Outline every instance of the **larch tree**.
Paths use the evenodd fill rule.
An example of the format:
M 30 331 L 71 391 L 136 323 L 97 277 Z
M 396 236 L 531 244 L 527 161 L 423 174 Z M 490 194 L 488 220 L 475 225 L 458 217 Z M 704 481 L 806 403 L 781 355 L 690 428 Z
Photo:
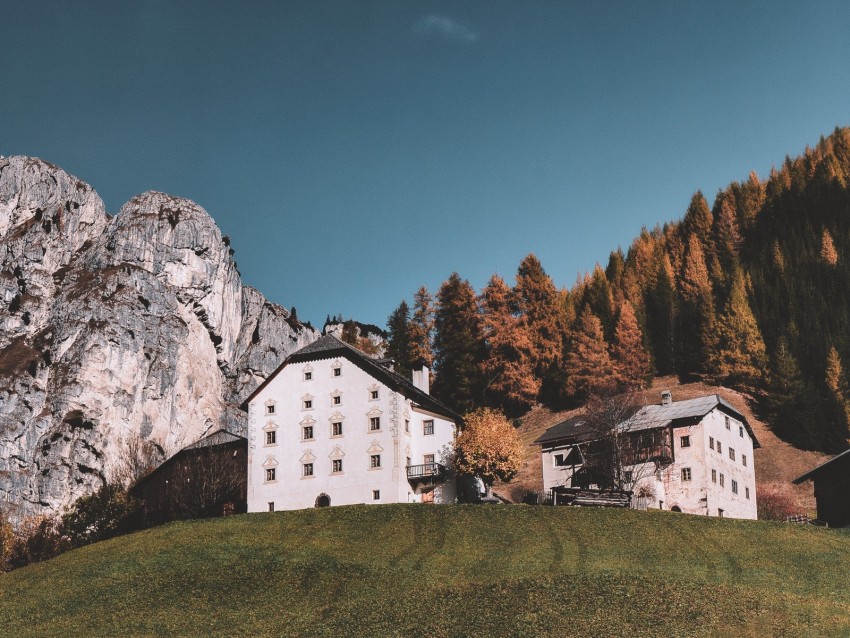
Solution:
M 682 238 L 686 244 L 691 236 L 695 236 L 699 241 L 703 250 L 709 253 L 713 252 L 712 249 L 712 238 L 713 216 L 706 200 L 701 191 L 697 191 L 692 197 L 691 201 L 681 224 Z
M 612 346 L 612 354 L 615 378 L 619 387 L 624 390 L 630 390 L 643 389 L 649 380 L 652 372 L 650 356 L 644 345 L 643 336 L 639 326 L 632 305 L 625 299 L 621 305 Z
M 821 258 L 828 266 L 836 266 L 838 260 L 838 256 L 833 239 L 827 228 L 824 228 L 822 236 L 821 247 Z
M 592 393 L 608 391 L 614 383 L 613 368 L 600 320 L 594 316 L 589 307 L 585 307 L 573 332 L 570 349 L 566 361 L 566 389 L 568 394 L 579 399 L 584 399 Z
M 494 274 L 482 292 L 481 301 L 483 333 L 488 353 L 480 365 L 486 396 L 489 404 L 501 407 L 507 414 L 516 415 L 526 411 L 535 401 L 540 390 L 540 379 L 535 376 L 532 363 L 532 342 L 525 317 L 518 315 L 511 290 L 500 276 Z
M 483 340 L 475 293 L 469 282 L 461 279 L 457 273 L 453 273 L 442 285 L 438 291 L 435 318 L 434 351 L 435 377 L 432 394 L 460 413 L 471 410 L 481 399 L 480 363 L 483 357 Z
M 387 328 L 388 334 L 385 352 L 386 357 L 394 359 L 395 363 L 395 371 L 405 377 L 409 376 L 411 363 L 410 312 L 406 301 L 402 300 L 399 305 L 390 315 L 387 320 Z
M 508 482 L 516 475 L 521 467 L 524 454 L 524 446 L 517 431 L 502 413 L 488 408 L 482 408 L 464 415 L 464 426 L 455 441 L 455 450 L 454 467 L 458 474 L 479 477 L 489 490 L 496 480 Z
M 681 301 L 677 315 L 677 346 L 676 358 L 680 376 L 686 377 L 706 372 L 707 354 L 711 352 L 714 341 L 713 333 L 715 316 L 713 294 L 702 247 L 697 235 L 693 234 L 688 238 L 688 249 L 685 257 L 684 270 L 680 283 L 681 293 Z
M 739 269 L 734 275 L 731 292 L 726 308 L 716 322 L 716 336 L 715 347 L 709 354 L 709 371 L 716 381 L 754 391 L 763 381 L 768 361 L 764 342 L 758 325 L 749 304 L 745 280 Z
M 433 365 L 434 358 L 432 344 L 434 329 L 434 299 L 426 287 L 422 285 L 414 296 L 414 304 L 413 315 L 410 322 L 410 362 L 415 365 L 425 365 L 429 367 Z
M 519 312 L 525 319 L 532 342 L 532 362 L 535 375 L 541 380 L 543 392 L 556 393 L 558 389 L 550 387 L 561 364 L 566 333 L 565 317 L 565 309 L 562 296 L 534 254 L 529 254 L 520 263 L 516 277 L 515 293 Z
M 840 357 L 835 347 L 831 346 L 827 355 L 825 378 L 827 393 L 827 399 L 824 403 L 824 416 L 827 422 L 828 429 L 825 434 L 824 441 L 826 448 L 832 451 L 843 451 L 847 446 L 847 439 L 850 432 L 850 394 Z

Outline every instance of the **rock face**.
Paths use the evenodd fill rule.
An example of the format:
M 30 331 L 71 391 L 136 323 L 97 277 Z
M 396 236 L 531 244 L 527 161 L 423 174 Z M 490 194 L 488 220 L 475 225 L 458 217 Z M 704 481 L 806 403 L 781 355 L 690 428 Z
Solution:
M 0 508 L 14 518 L 32 514 L 55 512 L 102 485 L 126 444 L 134 437 L 153 442 L 167 456 L 210 431 L 223 427 L 240 434 L 246 419 L 238 404 L 290 353 L 316 339 L 318 334 L 250 287 L 243 286 L 228 242 L 206 211 L 190 201 L 151 191 L 131 199 L 115 217 L 108 214 L 94 189 L 45 161 L 22 157 L 0 158 Z

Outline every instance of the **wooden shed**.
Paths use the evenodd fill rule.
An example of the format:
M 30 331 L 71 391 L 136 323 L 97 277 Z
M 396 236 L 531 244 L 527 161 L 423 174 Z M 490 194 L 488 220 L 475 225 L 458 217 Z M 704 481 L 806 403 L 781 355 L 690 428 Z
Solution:
M 832 527 L 843 527 L 850 526 L 850 450 L 847 450 L 795 479 L 792 483 L 799 484 L 810 479 L 814 484 L 814 493 L 817 503 L 817 518 Z

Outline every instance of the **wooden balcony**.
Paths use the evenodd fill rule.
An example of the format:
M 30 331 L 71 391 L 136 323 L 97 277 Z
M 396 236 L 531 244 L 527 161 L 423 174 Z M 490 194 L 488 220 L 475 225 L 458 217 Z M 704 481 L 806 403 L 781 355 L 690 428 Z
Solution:
M 411 465 L 406 467 L 408 480 L 412 485 L 421 484 L 435 484 L 442 483 L 445 479 L 448 469 L 447 467 L 439 463 L 434 462 L 417 465 Z

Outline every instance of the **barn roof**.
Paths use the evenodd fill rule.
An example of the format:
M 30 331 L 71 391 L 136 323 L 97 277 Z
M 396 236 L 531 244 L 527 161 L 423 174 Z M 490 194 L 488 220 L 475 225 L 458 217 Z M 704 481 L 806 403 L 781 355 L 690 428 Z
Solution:
M 798 477 L 792 481 L 795 484 L 799 484 L 807 480 L 813 479 L 824 470 L 828 467 L 832 468 L 846 460 L 850 466 L 850 450 L 845 451 L 822 463 L 806 473 Z

